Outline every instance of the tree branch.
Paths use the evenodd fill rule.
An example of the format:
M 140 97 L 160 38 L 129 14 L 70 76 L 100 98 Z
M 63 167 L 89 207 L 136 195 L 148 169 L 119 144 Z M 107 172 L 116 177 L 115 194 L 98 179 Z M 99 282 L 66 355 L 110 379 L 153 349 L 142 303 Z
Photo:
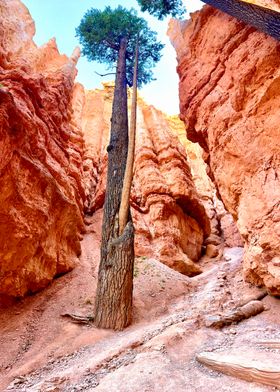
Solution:
M 119 50 L 119 46 L 115 44 L 109 40 L 108 39 L 104 39 L 104 42 L 107 43 L 110 48 L 115 50 L 117 51 Z
M 95 71 L 96 74 L 102 77 L 110 75 L 115 75 L 115 73 L 111 73 L 101 74 Z

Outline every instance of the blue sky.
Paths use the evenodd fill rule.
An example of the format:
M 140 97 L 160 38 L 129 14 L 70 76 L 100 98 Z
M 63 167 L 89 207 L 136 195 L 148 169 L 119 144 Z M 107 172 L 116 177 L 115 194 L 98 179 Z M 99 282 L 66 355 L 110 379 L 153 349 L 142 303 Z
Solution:
M 53 37 L 56 37 L 57 42 L 60 52 L 70 55 L 75 47 L 80 44 L 75 36 L 75 29 L 79 24 L 82 17 L 89 8 L 96 8 L 103 9 L 107 4 L 114 8 L 120 4 L 125 7 L 129 8 L 133 7 L 140 12 L 136 0 L 127 1 L 111 0 L 22 0 L 29 10 L 36 24 L 36 29 L 35 42 L 39 45 L 43 44 Z M 176 65 L 177 65 L 175 52 L 166 35 L 168 20 L 161 22 L 145 13 L 144 16 L 152 29 L 158 32 L 158 37 L 165 45 L 162 58 L 160 62 L 154 70 L 154 74 L 157 80 L 142 88 L 141 94 L 147 102 L 168 113 L 175 114 L 179 112 L 178 95 L 178 78 L 176 72 Z M 77 81 L 81 82 L 87 89 L 99 88 L 102 81 L 111 80 L 113 76 L 105 78 L 101 78 L 94 73 L 96 71 L 103 74 L 106 69 L 104 65 L 93 62 L 88 62 L 84 56 L 79 60 Z M 200 0 L 192 0 L 187 2 L 188 11 L 191 12 L 201 8 L 203 4 Z

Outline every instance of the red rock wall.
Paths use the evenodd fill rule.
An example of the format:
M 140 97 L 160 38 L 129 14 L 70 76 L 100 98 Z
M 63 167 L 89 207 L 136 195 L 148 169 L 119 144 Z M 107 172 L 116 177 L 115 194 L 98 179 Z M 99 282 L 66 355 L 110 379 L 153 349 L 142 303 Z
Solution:
M 73 267 L 75 258 L 80 252 L 79 234 L 83 227 L 82 215 L 84 194 L 82 180 L 82 161 L 83 141 L 81 131 L 77 128 L 75 118 L 71 119 L 73 83 L 76 73 L 75 65 L 80 53 L 76 50 L 70 59 L 59 54 L 54 39 L 41 48 L 37 48 L 32 39 L 35 32 L 34 24 L 28 11 L 19 0 L 0 0 L 1 23 L 0 28 L 0 208 L 0 296 L 22 296 L 28 292 L 34 292 L 46 286 L 56 275 L 68 271 Z
M 211 227 L 211 235 L 207 239 L 204 245 L 223 245 L 218 247 L 221 248 L 224 246 L 231 247 L 243 247 L 244 242 L 231 215 L 225 209 L 223 204 L 217 195 L 217 191 L 215 185 L 207 174 L 207 166 L 203 159 L 203 151 L 198 143 L 193 143 L 187 139 L 185 126 L 178 116 L 170 116 L 167 117 L 171 130 L 178 136 L 181 143 L 185 148 L 187 159 L 192 175 L 196 190 L 197 190 L 199 198 L 204 207 L 210 221 Z M 222 256 L 222 248 L 220 253 Z
M 144 256 L 154 256 L 171 267 L 185 274 L 192 275 L 199 273 L 200 269 L 195 263 L 200 258 L 203 241 L 210 231 L 209 220 L 196 192 L 183 147 L 172 133 L 169 125 L 164 115 L 153 107 L 147 105 L 139 98 L 137 117 L 138 124 L 136 142 L 136 152 L 133 187 L 131 200 L 133 217 L 136 233 L 136 254 Z M 92 212 L 103 205 L 106 182 L 106 149 L 109 139 L 110 122 L 113 88 L 109 85 L 104 85 L 105 89 L 86 92 L 86 100 L 82 122 L 85 139 L 86 150 L 85 169 L 87 174 L 86 187 L 86 192 L 88 196 L 88 212 Z
M 82 127 L 85 141 L 85 148 L 83 160 L 86 198 L 85 210 L 89 213 L 92 213 L 103 206 L 105 198 L 105 194 L 107 170 L 107 145 L 109 140 L 110 124 L 112 109 L 113 90 L 109 84 L 108 88 L 101 90 L 85 91 L 80 88 L 79 94 L 84 96 L 84 105 L 81 126 Z
M 193 14 L 190 22 L 173 21 L 170 27 L 170 35 L 177 52 L 180 83 L 180 100 L 181 118 L 185 122 L 189 139 L 200 144 L 205 150 L 204 156 L 209 168 L 209 173 L 214 180 L 227 210 L 232 214 L 245 241 L 244 269 L 246 278 L 254 284 L 266 286 L 271 293 L 280 295 L 280 203 L 280 139 L 279 116 L 280 88 L 280 43 L 229 16 L 206 5 L 201 12 Z

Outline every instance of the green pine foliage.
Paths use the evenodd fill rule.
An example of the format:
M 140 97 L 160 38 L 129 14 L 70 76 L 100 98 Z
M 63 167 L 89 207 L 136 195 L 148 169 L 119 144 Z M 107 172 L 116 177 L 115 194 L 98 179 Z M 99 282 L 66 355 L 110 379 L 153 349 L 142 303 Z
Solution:
M 89 60 L 107 64 L 108 69 L 113 69 L 117 61 L 120 44 L 120 40 L 125 37 L 128 39 L 127 52 L 127 85 L 132 86 L 133 73 L 134 53 L 137 36 L 139 32 L 139 58 L 138 87 L 153 80 L 152 69 L 161 57 L 160 53 L 164 45 L 157 41 L 157 33 L 151 30 L 145 20 L 137 16 L 137 12 L 134 9 L 128 10 L 120 6 L 114 9 L 107 5 L 103 11 L 93 8 L 87 11 L 76 31 L 76 33 L 82 46 L 82 54 L 86 56 Z
M 152 0 L 154 1 L 148 0 L 137 0 L 137 1 L 141 8 L 141 11 L 147 11 L 152 15 L 156 17 L 160 20 L 164 19 L 167 16 L 177 17 L 179 18 L 183 16 L 185 12 L 185 8 L 183 4 L 182 0 Z

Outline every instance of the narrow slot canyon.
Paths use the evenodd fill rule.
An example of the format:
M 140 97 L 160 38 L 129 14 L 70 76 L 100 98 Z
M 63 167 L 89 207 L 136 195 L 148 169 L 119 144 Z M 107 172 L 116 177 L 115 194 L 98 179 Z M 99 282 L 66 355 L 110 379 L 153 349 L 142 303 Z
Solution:
M 133 284 L 133 322 L 121 332 L 94 326 L 94 310 L 100 255 L 103 209 L 105 198 L 114 83 L 104 81 L 101 88 L 89 89 L 77 81 L 77 67 L 81 58 L 81 50 L 77 46 L 70 57 L 60 53 L 55 38 L 40 47 L 34 42 L 35 24 L 24 0 L 0 0 L 0 207 L 0 390 L 29 392 L 100 391 L 130 392 L 185 391 L 269 392 L 280 390 L 279 350 L 280 346 L 279 314 L 280 276 L 280 152 L 279 107 L 280 43 L 276 39 L 208 4 L 184 20 L 174 19 L 169 20 L 168 36 L 176 53 L 178 64 L 180 115 L 168 114 L 148 103 L 139 90 L 137 104 L 137 126 L 130 208 L 135 232 Z M 254 6 L 279 12 L 279 1 L 250 1 Z M 128 88 L 128 110 L 130 114 L 132 91 Z

